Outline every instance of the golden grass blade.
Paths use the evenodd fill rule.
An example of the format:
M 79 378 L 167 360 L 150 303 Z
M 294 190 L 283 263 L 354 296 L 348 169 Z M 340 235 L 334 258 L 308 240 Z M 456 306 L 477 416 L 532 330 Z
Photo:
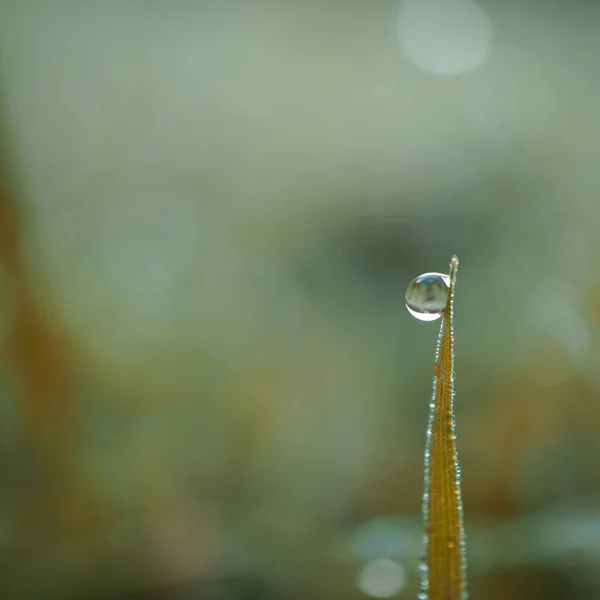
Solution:
M 451 260 L 449 273 L 450 285 L 447 304 L 442 317 L 434 367 L 433 393 L 430 407 L 425 456 L 425 487 L 423 497 L 423 514 L 425 530 L 420 600 L 466 600 L 468 596 L 466 581 L 466 549 L 461 491 L 461 476 L 456 447 L 455 420 L 453 408 L 454 396 L 454 337 L 453 314 L 455 284 L 459 261 L 455 255 Z

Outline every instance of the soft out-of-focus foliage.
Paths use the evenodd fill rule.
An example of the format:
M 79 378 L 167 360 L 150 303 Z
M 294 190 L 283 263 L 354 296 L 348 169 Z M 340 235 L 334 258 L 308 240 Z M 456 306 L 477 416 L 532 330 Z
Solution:
M 423 444 L 435 327 L 413 321 L 403 308 L 404 286 L 418 272 L 442 270 L 453 251 L 461 256 L 460 302 L 456 309 L 460 443 L 473 598 L 584 598 L 598 594 L 600 424 L 600 287 L 594 273 L 600 249 L 598 74 L 600 7 L 587 3 L 360 0 L 288 1 L 262 0 L 144 1 L 65 4 L 0 0 L 0 58 L 3 166 L 0 214 L 0 482 L 0 594 L 10 599 L 174 596 L 359 598 L 363 595 L 413 597 L 417 593 Z

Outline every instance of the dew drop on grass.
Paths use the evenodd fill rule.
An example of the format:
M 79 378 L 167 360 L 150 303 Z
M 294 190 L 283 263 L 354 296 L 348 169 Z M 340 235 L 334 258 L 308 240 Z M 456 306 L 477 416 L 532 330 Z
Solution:
M 436 320 L 442 316 L 447 305 L 450 286 L 450 279 L 448 275 L 435 272 L 431 272 L 422 274 L 413 279 L 408 286 L 405 295 L 406 306 L 409 312 L 416 318 L 422 321 L 432 321 Z

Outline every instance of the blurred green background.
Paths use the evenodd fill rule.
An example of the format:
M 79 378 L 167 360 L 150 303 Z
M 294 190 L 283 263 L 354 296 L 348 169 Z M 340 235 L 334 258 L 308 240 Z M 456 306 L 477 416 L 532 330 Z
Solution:
M 456 295 L 457 415 L 473 599 L 600 599 L 600 285 L 596 275 L 600 222 L 600 3 L 586 2 L 428 0 L 196 0 L 60 3 L 0 0 L 1 179 L 0 238 L 0 595 L 8 600 L 103 598 L 249 600 L 415 598 L 418 590 L 423 453 L 437 325 L 413 320 L 403 306 L 405 285 L 421 271 L 444 271 L 454 252 L 462 259 Z

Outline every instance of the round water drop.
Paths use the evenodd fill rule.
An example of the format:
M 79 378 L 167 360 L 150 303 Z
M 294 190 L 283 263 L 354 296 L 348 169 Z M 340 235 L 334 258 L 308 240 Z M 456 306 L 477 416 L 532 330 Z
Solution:
M 432 321 L 441 317 L 447 305 L 450 287 L 450 279 L 448 275 L 434 272 L 421 274 L 411 281 L 407 288 L 405 295 L 406 306 L 409 312 L 416 318 L 422 321 Z

